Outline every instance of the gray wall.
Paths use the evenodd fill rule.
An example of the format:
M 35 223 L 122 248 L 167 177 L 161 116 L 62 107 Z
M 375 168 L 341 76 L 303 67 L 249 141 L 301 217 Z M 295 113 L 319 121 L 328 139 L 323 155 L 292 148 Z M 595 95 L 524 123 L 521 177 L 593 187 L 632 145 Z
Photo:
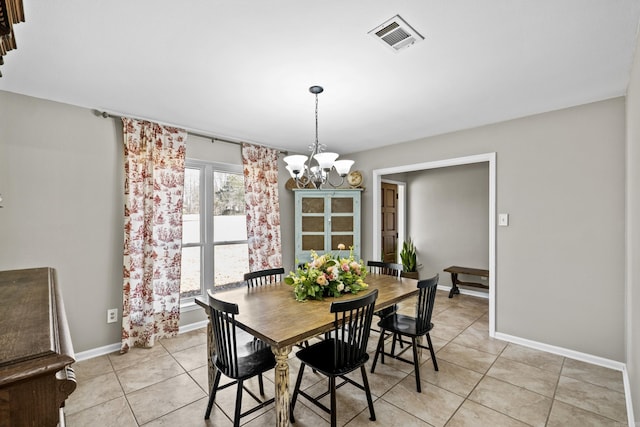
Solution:
M 451 265 L 458 265 L 488 269 L 489 265 L 489 174 L 488 162 L 476 164 L 453 166 L 410 173 L 406 174 L 407 190 L 407 231 L 417 248 L 420 278 L 428 278 L 440 272 L 440 284 L 451 286 L 451 276 L 441 270 Z M 470 277 L 471 280 L 478 281 L 478 277 Z
M 371 170 L 497 151 L 497 212 L 510 212 L 510 227 L 497 229 L 497 269 L 496 273 L 497 331 L 620 361 L 625 361 L 625 102 L 623 97 L 351 155 L 365 175 L 365 185 L 372 179 Z M 0 214 L 0 270 L 51 265 L 58 270 L 76 351 L 83 351 L 119 342 L 120 324 L 106 325 L 106 308 L 121 307 L 122 229 L 122 143 L 119 122 L 96 117 L 89 110 L 0 91 L 0 191 L 5 199 Z M 631 120 L 640 109 L 637 88 L 630 98 L 630 178 L 630 210 L 638 219 L 638 125 Z M 280 189 L 285 268 L 293 267 L 293 192 Z M 228 147 L 203 141 L 191 142 L 188 153 L 197 157 L 213 156 L 218 162 L 230 155 Z M 370 258 L 372 237 L 370 189 L 363 193 L 363 258 Z M 638 390 L 639 331 L 630 329 L 629 349 L 631 378 Z M 638 307 L 638 261 L 634 259 L 632 270 L 635 274 L 629 306 Z M 203 319 L 198 314 L 185 315 L 182 324 Z M 636 250 L 640 245 L 636 226 L 630 243 Z M 639 313 L 628 314 L 634 324 L 640 324 Z M 633 89 L 640 80 L 635 67 Z
M 497 227 L 496 316 L 496 331 L 502 333 L 620 361 L 625 361 L 624 313 L 625 247 L 624 223 L 625 197 L 625 107 L 623 97 L 586 105 L 350 155 L 364 172 L 367 182 L 372 179 L 371 170 L 493 152 L 497 152 L 497 211 L 510 213 L 510 227 Z M 371 256 L 372 230 L 372 195 L 366 190 L 363 196 L 363 250 L 365 259 Z
M 640 57 L 640 38 L 638 43 L 627 96 L 627 217 L 627 323 L 627 366 L 630 382 L 630 388 L 633 392 L 633 403 L 636 425 L 640 425 L 640 119 Z
M 49 266 L 56 268 L 64 299 L 75 351 L 80 352 L 119 343 L 121 323 L 106 324 L 106 309 L 117 307 L 121 316 L 122 300 L 123 191 L 123 155 L 122 128 L 120 120 L 97 117 L 87 109 L 0 91 L 0 192 L 4 199 L 0 215 L 0 270 L 5 270 Z M 240 146 L 189 136 L 186 155 L 191 158 L 235 164 L 241 164 Z M 292 223 L 292 197 L 283 188 L 283 240 L 293 241 L 292 232 L 285 224 Z M 181 326 L 206 319 L 200 308 L 182 313 Z M 293 260 L 293 251 L 287 246 L 284 260 Z
M 0 210 L 0 270 L 49 266 L 56 268 L 64 299 L 75 352 L 120 342 L 120 323 L 106 324 L 106 309 L 118 306 L 120 318 L 122 303 L 123 190 L 122 133 L 115 121 L 98 118 L 89 110 L 0 91 L 0 191 L 4 199 L 4 208 Z

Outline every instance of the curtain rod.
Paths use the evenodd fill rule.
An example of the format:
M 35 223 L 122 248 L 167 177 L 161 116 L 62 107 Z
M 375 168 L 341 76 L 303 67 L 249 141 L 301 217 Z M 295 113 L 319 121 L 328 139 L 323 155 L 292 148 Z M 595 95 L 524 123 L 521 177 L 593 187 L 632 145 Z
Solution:
M 213 144 L 217 141 L 241 146 L 244 143 L 241 141 L 235 141 L 217 137 L 212 135 L 209 135 L 186 129 L 185 130 L 188 135 L 196 136 L 201 138 L 210 139 Z M 113 118 L 120 119 L 123 117 L 135 118 L 136 117 L 124 116 L 118 114 L 112 113 L 105 111 L 94 110 L 95 114 L 101 117 L 106 118 Z M 277 149 L 279 153 L 284 155 L 288 155 L 288 151 Z M 169 126 L 181 128 L 181 126 L 165 123 L 159 123 L 161 124 Z M 148 121 L 153 121 L 148 119 L 136 118 L 136 119 Z

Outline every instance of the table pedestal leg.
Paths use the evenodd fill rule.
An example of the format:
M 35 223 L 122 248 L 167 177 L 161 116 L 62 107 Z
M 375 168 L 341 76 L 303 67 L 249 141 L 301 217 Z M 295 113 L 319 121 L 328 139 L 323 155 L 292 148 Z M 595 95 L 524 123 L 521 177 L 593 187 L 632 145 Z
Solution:
M 289 373 L 288 356 L 291 350 L 291 346 L 280 348 L 271 347 L 276 359 L 275 376 L 275 399 L 276 425 L 279 427 L 289 427 L 289 412 L 290 408 L 289 385 Z
M 207 324 L 207 346 L 208 378 L 208 393 L 210 393 L 213 386 L 215 377 L 216 371 L 213 360 L 213 356 L 216 352 L 215 343 L 212 337 L 212 328 L 210 320 Z

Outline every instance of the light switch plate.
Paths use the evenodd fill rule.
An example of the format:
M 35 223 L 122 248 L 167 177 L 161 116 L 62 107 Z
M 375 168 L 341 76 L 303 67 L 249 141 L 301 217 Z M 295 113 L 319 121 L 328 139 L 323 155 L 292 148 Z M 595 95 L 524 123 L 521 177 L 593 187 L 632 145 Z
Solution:
M 498 225 L 501 226 L 508 226 L 509 224 L 509 214 L 506 213 L 502 213 L 498 215 Z

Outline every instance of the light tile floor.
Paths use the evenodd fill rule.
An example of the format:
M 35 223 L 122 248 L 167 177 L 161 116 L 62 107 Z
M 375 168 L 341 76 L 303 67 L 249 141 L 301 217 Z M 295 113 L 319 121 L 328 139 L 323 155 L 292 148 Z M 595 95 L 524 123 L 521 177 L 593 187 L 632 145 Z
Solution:
M 364 393 L 348 384 L 338 390 L 338 424 L 347 427 L 368 426 L 492 426 L 626 426 L 627 422 L 622 373 L 612 370 L 490 338 L 488 334 L 488 301 L 462 294 L 450 299 L 439 290 L 434 308 L 432 337 L 440 370 L 435 373 L 428 351 L 424 351 L 421 365 L 422 393 L 416 393 L 413 366 L 387 358 L 384 365 L 378 363 L 375 373 L 369 375 L 377 419 L 376 423 L 370 422 Z M 235 386 L 219 392 L 209 422 L 202 419 L 207 405 L 206 330 L 202 329 L 163 340 L 151 349 L 133 349 L 126 355 L 110 354 L 74 364 L 79 386 L 66 402 L 66 420 L 69 427 L 100 426 L 106 427 L 169 426 L 231 426 L 235 394 Z M 295 407 L 296 426 L 328 426 L 329 416 L 301 398 Z M 275 425 L 275 410 L 270 406 L 243 419 L 241 424 L 248 427 Z M 306 370 L 302 388 L 323 389 L 327 382 L 319 375 Z M 274 395 L 273 376 L 271 371 L 265 378 L 265 392 L 269 398 Z M 290 376 L 292 388 L 300 365 L 292 353 Z M 369 345 L 373 355 L 378 334 L 372 333 Z M 253 402 L 246 393 L 242 410 Z M 249 385 L 257 391 L 257 380 Z M 405 303 L 403 310 L 410 311 L 410 304 Z

